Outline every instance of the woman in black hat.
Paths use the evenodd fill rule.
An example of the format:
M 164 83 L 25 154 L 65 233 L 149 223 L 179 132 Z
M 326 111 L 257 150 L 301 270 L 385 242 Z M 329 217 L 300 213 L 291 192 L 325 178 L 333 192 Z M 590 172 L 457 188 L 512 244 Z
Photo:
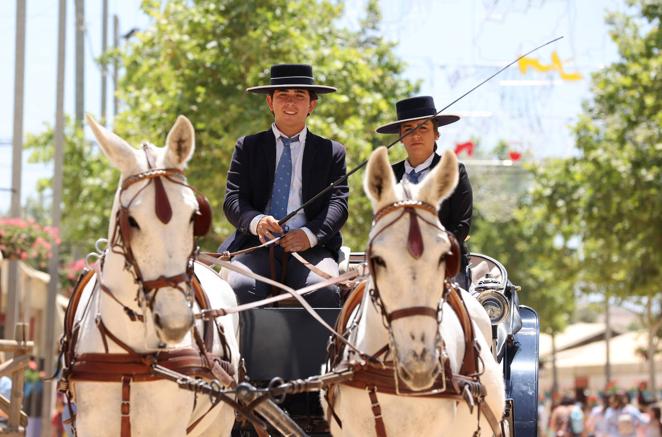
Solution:
M 407 152 L 407 159 L 392 165 L 398 183 L 404 176 L 412 183 L 419 183 L 441 159 L 435 152 L 437 148 L 436 141 L 439 137 L 438 127 L 459 121 L 459 117 L 454 115 L 438 115 L 432 96 L 418 96 L 396 102 L 397 120 L 379 127 L 376 131 L 383 134 L 397 134 L 404 137 L 402 142 Z M 461 244 L 462 250 L 462 268 L 456 279 L 460 286 L 467 289 L 469 285 L 466 270 L 468 262 L 468 251 L 465 243 L 470 231 L 473 206 L 473 198 L 471 185 L 464 164 L 459 163 L 459 179 L 457 187 L 450 197 L 442 202 L 439 212 L 439 219 L 445 229 L 453 233 Z
M 274 124 L 265 131 L 238 139 L 227 176 L 226 195 L 223 208 L 227 218 L 236 227 L 237 231 L 220 246 L 219 251 L 235 251 L 257 245 L 285 233 L 275 249 L 262 249 L 235 257 L 233 261 L 261 275 L 273 278 L 293 288 L 301 288 L 323 280 L 288 254 L 297 251 L 309 262 L 331 275 L 338 275 L 337 255 L 342 241 L 340 230 L 348 216 L 348 186 L 346 182 L 340 183 L 326 195 L 307 206 L 281 227 L 278 221 L 346 173 L 344 147 L 339 143 L 313 134 L 306 126 L 306 121 L 317 105 L 318 95 L 337 91 L 333 87 L 315 84 L 311 65 L 301 64 L 281 64 L 271 66 L 271 84 L 247 88 L 248 92 L 266 95 L 266 102 L 274 117 Z M 230 273 L 228 281 L 235 291 L 240 303 L 263 299 L 272 291 L 271 287 L 240 274 Z M 339 305 L 339 295 L 336 285 L 317 290 L 308 300 L 312 305 L 320 307 L 335 307 Z

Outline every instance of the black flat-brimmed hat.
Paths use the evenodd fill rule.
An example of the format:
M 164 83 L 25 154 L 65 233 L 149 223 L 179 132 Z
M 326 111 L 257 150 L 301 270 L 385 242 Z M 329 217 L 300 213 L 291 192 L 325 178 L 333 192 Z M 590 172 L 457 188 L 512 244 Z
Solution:
M 335 87 L 314 84 L 313 71 L 312 66 L 307 64 L 278 64 L 271 67 L 271 81 L 270 85 L 255 86 L 245 89 L 248 92 L 263 94 L 267 94 L 276 89 L 286 89 L 291 88 L 312 90 L 319 94 L 331 93 L 336 91 Z
M 400 125 L 406 122 L 427 119 L 435 120 L 438 126 L 443 126 L 457 121 L 461 118 L 456 115 L 436 115 L 437 111 L 435 107 L 433 98 L 430 96 L 418 96 L 401 100 L 396 103 L 397 121 L 386 124 L 381 126 L 376 129 L 376 133 L 389 134 L 400 133 Z

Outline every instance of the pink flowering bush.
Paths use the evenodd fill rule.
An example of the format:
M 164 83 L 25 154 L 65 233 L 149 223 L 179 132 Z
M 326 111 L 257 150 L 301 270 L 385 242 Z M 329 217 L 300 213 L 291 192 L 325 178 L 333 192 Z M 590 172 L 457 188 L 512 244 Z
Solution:
M 82 259 L 74 260 L 66 264 L 66 278 L 70 283 L 74 284 L 78 277 L 85 267 L 85 258 L 80 258 Z
M 37 269 L 45 271 L 48 269 L 48 261 L 51 256 L 51 252 L 52 244 L 61 244 L 58 229 L 48 226 L 43 226 L 31 219 L 13 218 L 0 218 L 0 250 L 4 258 L 10 258 L 22 260 Z

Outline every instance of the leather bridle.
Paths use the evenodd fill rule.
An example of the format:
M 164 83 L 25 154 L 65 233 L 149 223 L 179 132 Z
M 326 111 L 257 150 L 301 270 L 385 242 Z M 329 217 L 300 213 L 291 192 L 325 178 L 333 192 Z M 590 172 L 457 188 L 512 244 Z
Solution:
M 132 237 L 131 220 L 129 211 L 132 204 L 139 194 L 145 190 L 150 184 L 154 184 L 155 196 L 155 213 L 162 223 L 167 224 L 172 216 L 172 208 L 163 184 L 163 179 L 190 189 L 195 193 L 198 208 L 193 219 L 194 237 L 204 236 L 210 230 L 212 218 L 209 203 L 204 195 L 187 183 L 183 171 L 177 168 L 153 168 L 148 152 L 148 145 L 143 143 L 143 149 L 150 169 L 128 177 L 122 182 L 118 198 L 120 205 L 115 217 L 115 224 L 112 234 L 109 248 L 113 253 L 121 255 L 125 258 L 125 268 L 130 271 L 138 288 L 136 300 L 142 308 L 148 307 L 152 311 L 155 298 L 159 290 L 166 287 L 172 287 L 183 293 L 190 307 L 193 301 L 192 283 L 194 263 L 197 257 L 199 249 L 195 240 L 187 260 L 184 272 L 170 276 L 161 276 L 152 280 L 145 280 L 132 248 Z M 136 313 L 128 306 L 118 300 L 100 278 L 100 288 L 120 305 L 131 320 L 139 320 L 144 321 L 144 317 Z M 130 187 L 139 182 L 146 182 L 131 198 L 126 205 L 122 204 L 122 196 Z
M 390 213 L 400 210 L 400 214 L 374 234 L 369 241 L 367 251 L 367 260 L 369 272 L 373 279 L 370 294 L 374 302 L 381 311 L 388 329 L 393 321 L 402 318 L 420 315 L 438 318 L 440 307 L 434 308 L 422 306 L 408 307 L 390 312 L 386 309 L 380 294 L 378 284 L 377 271 L 373 254 L 373 244 L 377 237 L 407 215 L 410 217 L 410 223 L 408 237 L 408 252 L 415 258 L 419 258 L 424 251 L 424 247 L 419 225 L 418 219 L 440 231 L 446 233 L 451 243 L 451 248 L 445 255 L 446 266 L 444 284 L 444 297 L 448 292 L 448 281 L 458 273 L 459 267 L 459 245 L 452 233 L 447 231 L 437 223 L 430 221 L 418 214 L 417 210 L 427 211 L 436 216 L 437 208 L 429 203 L 413 200 L 404 200 L 387 205 L 375 213 L 373 220 L 373 227 L 382 219 Z
M 398 216 L 376 232 L 369 240 L 367 251 L 367 259 L 368 267 L 372 281 L 372 286 L 368 291 L 371 299 L 376 308 L 380 311 L 384 326 L 388 332 L 390 350 L 395 351 L 392 324 L 395 320 L 416 316 L 432 317 L 437 324 L 435 346 L 439 354 L 440 368 L 444 370 L 443 361 L 443 343 L 439 328 L 441 324 L 443 314 L 442 310 L 451 289 L 450 278 L 456 275 L 459 269 L 459 259 L 460 255 L 459 246 L 453 234 L 447 231 L 435 221 L 430 221 L 419 214 L 419 210 L 429 212 L 436 217 L 438 208 L 426 202 L 414 200 L 404 200 L 389 204 L 376 212 L 373 219 L 373 228 L 378 222 L 391 213 L 401 211 Z M 425 250 L 419 224 L 419 219 L 430 226 L 447 234 L 451 244 L 451 248 L 445 255 L 446 267 L 442 297 L 436 308 L 421 306 L 406 307 L 392 311 L 388 311 L 382 299 L 378 284 L 377 269 L 375 265 L 376 260 L 373 256 L 373 243 L 379 235 L 405 217 L 409 215 L 410 221 L 407 242 L 408 253 L 416 259 L 420 258 Z M 395 352 L 392 359 L 397 363 L 398 358 Z M 397 386 L 399 377 L 395 377 Z M 398 373 L 400 366 L 395 366 Z

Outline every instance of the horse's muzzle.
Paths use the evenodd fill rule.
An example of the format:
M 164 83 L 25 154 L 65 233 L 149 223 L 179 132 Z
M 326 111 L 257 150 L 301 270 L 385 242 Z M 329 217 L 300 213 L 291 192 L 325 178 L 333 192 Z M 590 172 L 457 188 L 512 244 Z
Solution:
M 426 390 L 432 387 L 440 371 L 438 363 L 434 358 L 434 354 L 429 354 L 425 359 L 419 359 L 411 358 L 403 363 L 398 363 L 397 368 L 398 374 L 401 380 L 406 383 L 409 388 L 417 391 Z

